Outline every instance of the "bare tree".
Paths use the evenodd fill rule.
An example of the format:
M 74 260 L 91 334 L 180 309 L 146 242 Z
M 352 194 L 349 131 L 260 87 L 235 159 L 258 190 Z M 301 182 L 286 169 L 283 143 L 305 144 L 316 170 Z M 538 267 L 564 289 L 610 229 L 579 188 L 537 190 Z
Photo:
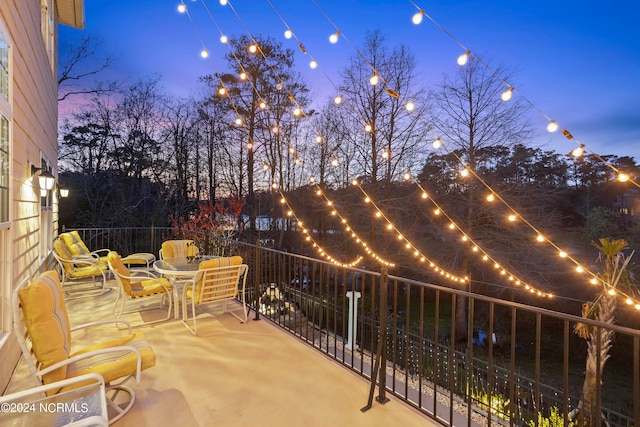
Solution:
M 473 56 L 468 63 L 460 68 L 453 77 L 445 76 L 443 83 L 432 94 L 434 105 L 433 125 L 448 148 L 464 163 L 460 168 L 466 167 L 475 172 L 483 163 L 490 162 L 496 148 L 524 142 L 531 138 L 531 130 L 525 115 L 527 105 L 517 98 L 508 103 L 501 101 L 500 95 L 505 89 L 504 85 L 496 76 L 508 77 L 509 73 L 502 69 L 493 72 Z M 461 194 L 466 198 L 466 204 L 460 223 L 468 236 L 474 237 L 474 225 L 477 220 L 476 211 L 479 183 L 470 178 L 463 186 Z M 456 336 L 461 339 L 467 338 L 466 298 L 459 298 L 457 303 L 456 328 Z M 460 276 L 469 277 L 467 290 L 471 290 L 471 276 L 469 262 L 470 253 L 465 246 L 461 259 Z
M 88 35 L 83 35 L 77 43 L 70 44 L 64 48 L 60 56 L 58 72 L 58 101 L 60 102 L 65 100 L 72 96 L 81 95 L 99 95 L 111 93 L 117 89 L 116 82 L 104 83 L 96 81 L 95 77 L 109 68 L 114 63 L 114 57 L 110 55 L 99 57 L 98 49 L 101 43 L 94 38 Z

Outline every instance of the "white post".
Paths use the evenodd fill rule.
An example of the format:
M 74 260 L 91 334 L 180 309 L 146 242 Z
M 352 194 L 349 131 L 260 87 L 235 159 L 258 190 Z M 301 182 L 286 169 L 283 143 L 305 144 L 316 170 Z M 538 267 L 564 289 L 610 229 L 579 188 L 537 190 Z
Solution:
M 349 308 L 348 331 L 348 341 L 344 348 L 352 350 L 358 346 L 355 344 L 357 335 L 357 321 L 358 307 L 357 300 L 361 297 L 361 293 L 356 291 L 350 291 L 345 294 L 349 300 Z

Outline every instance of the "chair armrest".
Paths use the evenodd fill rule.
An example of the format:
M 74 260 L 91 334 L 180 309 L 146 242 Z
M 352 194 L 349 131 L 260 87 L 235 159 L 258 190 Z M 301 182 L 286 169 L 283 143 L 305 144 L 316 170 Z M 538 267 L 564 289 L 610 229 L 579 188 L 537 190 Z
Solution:
M 11 401 L 11 400 L 19 402 L 30 396 L 35 395 L 40 396 L 40 394 L 48 391 L 68 386 L 76 383 L 80 384 L 86 381 L 92 380 L 104 387 L 105 385 L 103 377 L 97 373 L 88 373 L 75 377 L 58 381 L 51 383 L 16 392 L 9 395 L 0 396 L 0 402 Z
M 36 374 L 40 377 L 57 369 L 64 366 L 98 355 L 124 351 L 136 354 L 137 361 L 136 366 L 136 375 L 135 373 L 136 384 L 139 384 L 140 380 L 140 375 L 142 368 L 142 357 L 138 349 L 132 346 L 115 346 L 113 347 L 96 350 L 74 356 L 40 370 Z
M 142 276 L 146 277 L 150 279 L 159 279 L 159 277 L 153 273 L 149 271 L 143 270 L 130 270 L 131 275 L 129 276 L 120 276 L 123 277 L 131 279 L 139 278 Z
M 70 328 L 71 332 L 78 330 L 85 329 L 90 327 L 113 323 L 117 325 L 121 323 L 126 325 L 129 333 L 131 333 L 131 326 L 130 322 L 124 319 L 105 319 L 86 323 L 75 326 Z
M 98 257 L 103 256 L 107 256 L 110 251 L 110 249 L 104 248 L 105 249 L 100 249 L 93 251 L 90 252 L 91 255 L 98 256 Z M 106 254 L 104 255 L 100 255 L 103 251 Z

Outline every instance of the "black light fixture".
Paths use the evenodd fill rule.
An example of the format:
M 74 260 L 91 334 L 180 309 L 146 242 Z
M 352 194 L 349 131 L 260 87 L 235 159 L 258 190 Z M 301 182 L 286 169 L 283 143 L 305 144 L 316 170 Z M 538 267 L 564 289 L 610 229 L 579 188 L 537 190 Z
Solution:
M 44 168 L 38 168 L 34 165 L 31 165 L 31 177 L 35 176 L 36 173 L 40 172 L 38 177 L 40 189 L 49 190 L 53 189 L 55 182 L 55 177 L 50 173 L 48 169 Z

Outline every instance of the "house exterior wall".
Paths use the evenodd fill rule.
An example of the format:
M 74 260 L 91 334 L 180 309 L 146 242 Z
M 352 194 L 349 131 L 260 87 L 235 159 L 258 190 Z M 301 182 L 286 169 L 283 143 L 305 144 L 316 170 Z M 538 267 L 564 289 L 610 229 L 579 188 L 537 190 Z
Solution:
M 42 270 L 49 255 L 57 221 L 57 195 L 55 190 L 49 191 L 44 203 L 36 178 L 31 179 L 30 165 L 40 167 L 43 160 L 51 167 L 52 174 L 57 177 L 57 23 L 54 10 L 47 12 L 47 8 L 54 8 L 54 0 L 0 0 L 0 32 L 9 46 L 9 87 L 8 104 L 10 109 L 9 126 L 9 220 L 0 224 L 0 392 L 5 390 L 19 357 L 20 352 L 15 338 L 11 334 L 11 292 L 23 279 L 32 277 Z

